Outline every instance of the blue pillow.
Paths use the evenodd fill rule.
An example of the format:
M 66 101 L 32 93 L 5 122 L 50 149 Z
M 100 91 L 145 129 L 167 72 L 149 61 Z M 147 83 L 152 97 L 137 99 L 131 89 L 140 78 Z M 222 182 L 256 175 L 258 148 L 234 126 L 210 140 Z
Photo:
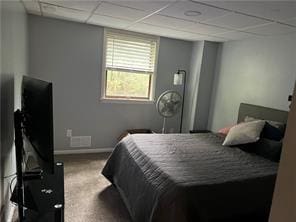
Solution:
M 262 131 L 261 136 L 263 138 L 265 138 L 278 141 L 282 140 L 283 136 L 284 137 L 286 125 L 285 123 L 269 120 L 265 120 L 266 122 L 265 126 Z M 246 116 L 244 120 L 244 122 L 248 122 L 257 120 L 256 118 L 248 116 Z
M 272 161 L 279 162 L 281 154 L 282 148 L 282 141 L 277 141 L 264 138 L 262 138 L 254 144 L 254 153 Z
M 262 139 L 263 138 L 267 138 L 267 139 L 279 141 L 283 139 L 284 135 L 284 131 L 280 129 L 279 128 L 274 126 L 267 122 L 266 122 L 261 134 Z

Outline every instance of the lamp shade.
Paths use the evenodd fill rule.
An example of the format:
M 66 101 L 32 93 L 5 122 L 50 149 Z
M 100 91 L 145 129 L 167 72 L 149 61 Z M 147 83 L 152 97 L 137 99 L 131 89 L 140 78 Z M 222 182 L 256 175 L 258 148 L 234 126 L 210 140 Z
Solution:
M 174 76 L 174 85 L 182 85 L 183 83 L 183 75 L 180 73 L 175 73 Z

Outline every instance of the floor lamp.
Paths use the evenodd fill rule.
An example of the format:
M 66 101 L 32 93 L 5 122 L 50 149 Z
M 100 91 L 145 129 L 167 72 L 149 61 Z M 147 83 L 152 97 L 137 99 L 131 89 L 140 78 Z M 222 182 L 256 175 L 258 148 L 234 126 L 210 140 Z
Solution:
M 181 114 L 180 128 L 179 132 L 181 133 L 182 132 L 183 116 L 184 105 L 185 97 L 186 81 L 186 71 L 184 70 L 178 70 L 177 73 L 174 74 L 174 85 L 183 85 L 182 103 Z

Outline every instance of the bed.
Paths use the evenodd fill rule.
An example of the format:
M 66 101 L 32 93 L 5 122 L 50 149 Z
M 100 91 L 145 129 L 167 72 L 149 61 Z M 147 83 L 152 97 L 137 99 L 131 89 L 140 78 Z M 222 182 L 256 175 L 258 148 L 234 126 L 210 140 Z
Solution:
M 133 220 L 137 222 L 157 222 L 164 221 L 177 222 L 242 221 L 267 221 L 272 199 L 278 164 L 254 154 L 245 152 L 239 148 L 222 146 L 223 137 L 218 134 L 210 133 L 200 134 L 136 134 L 127 136 L 118 143 L 103 169 L 102 173 L 118 190 Z M 276 121 L 286 121 L 288 112 L 247 104 L 241 104 L 239 109 L 238 122 L 248 115 L 259 118 L 266 118 Z

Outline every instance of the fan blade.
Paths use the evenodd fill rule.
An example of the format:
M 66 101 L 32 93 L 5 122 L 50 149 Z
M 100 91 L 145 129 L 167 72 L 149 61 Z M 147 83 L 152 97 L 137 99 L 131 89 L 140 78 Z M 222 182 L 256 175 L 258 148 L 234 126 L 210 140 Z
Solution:
M 164 113 L 168 112 L 168 108 L 166 106 L 164 107 L 160 110 L 162 112 L 160 113 L 166 114 Z
M 168 100 L 164 97 L 163 96 L 160 100 L 160 104 L 161 103 L 165 104 L 167 101 Z
M 177 100 L 180 101 L 181 100 L 181 96 L 179 94 L 175 94 L 174 96 L 174 100 L 177 101 Z
M 177 99 L 173 100 L 172 101 L 173 104 L 180 103 L 181 101 Z

